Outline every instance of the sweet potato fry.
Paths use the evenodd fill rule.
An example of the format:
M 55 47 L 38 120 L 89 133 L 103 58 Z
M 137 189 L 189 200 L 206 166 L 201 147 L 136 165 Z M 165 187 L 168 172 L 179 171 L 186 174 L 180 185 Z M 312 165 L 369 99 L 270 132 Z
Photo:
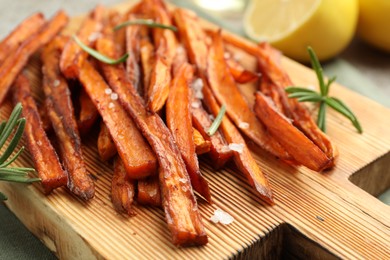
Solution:
M 334 166 L 334 162 L 337 156 L 337 150 L 330 140 L 329 137 L 320 130 L 312 118 L 309 112 L 304 105 L 300 103 L 295 99 L 288 99 L 288 107 L 286 104 L 284 108 L 291 116 L 294 125 L 297 127 L 325 153 L 332 162 L 332 163 L 328 165 L 330 168 Z M 280 56 L 277 50 L 273 48 L 268 44 L 265 43 L 258 46 L 257 50 L 258 50 L 257 55 L 259 62 L 259 66 L 263 74 L 267 75 L 274 84 L 275 88 L 278 89 L 278 93 L 281 95 L 288 96 L 287 95 L 283 88 L 293 85 L 288 75 L 281 67 L 278 57 Z
M 276 50 L 266 43 L 258 45 L 252 44 L 247 41 L 243 41 L 238 37 L 228 33 L 222 33 L 223 40 L 228 43 L 247 52 L 248 53 L 258 58 L 260 70 L 263 75 L 267 75 L 275 85 L 282 89 L 277 91 L 279 94 L 284 93 L 283 88 L 293 85 L 291 80 L 281 67 L 280 63 L 277 62 L 279 56 L 280 56 Z M 325 153 L 333 162 L 330 166 L 333 166 L 338 154 L 337 149 L 326 134 L 325 134 L 318 128 L 307 109 L 301 104 L 294 99 L 288 99 L 288 102 L 291 107 L 289 112 L 285 113 L 291 113 L 291 119 L 293 119 L 293 124 L 297 127 Z M 286 105 L 285 111 L 289 111 Z
M 230 159 L 233 155 L 232 151 L 226 148 L 228 144 L 225 139 L 218 130 L 214 135 L 210 136 L 207 134 L 207 130 L 209 129 L 212 124 L 212 122 L 208 114 L 201 105 L 200 100 L 194 98 L 194 94 L 193 96 L 192 103 L 200 104 L 197 106 L 191 106 L 192 119 L 193 125 L 201 134 L 205 140 L 210 141 L 210 150 L 209 155 L 213 163 L 213 167 L 216 169 L 223 167 Z
M 41 27 L 38 32 L 27 39 L 23 42 L 16 52 L 6 58 L 4 62 L 0 67 L 0 103 L 1 105 L 10 87 L 17 76 L 26 64 L 30 56 L 37 51 L 40 47 L 44 45 L 54 38 L 57 33 L 67 24 L 68 20 L 68 16 L 63 11 L 59 11 L 53 18 L 42 26 Z
M 124 69 L 121 65 L 117 65 L 113 66 L 101 63 L 102 70 L 111 87 L 118 93 L 121 103 L 130 115 L 152 147 L 155 152 L 159 162 L 159 178 L 162 197 L 162 205 L 166 215 L 168 226 L 171 232 L 173 243 L 178 246 L 197 245 L 204 245 L 208 241 L 197 205 L 197 203 L 190 184 L 190 180 L 183 160 L 180 155 L 180 152 L 175 143 L 172 135 L 159 116 L 153 112 L 149 112 L 143 104 L 142 100 L 126 77 Z M 97 47 L 100 52 L 111 57 L 118 57 L 112 39 L 108 38 L 99 39 L 97 43 Z
M 154 112 L 160 111 L 164 105 L 168 96 L 171 77 L 171 68 L 173 60 L 176 54 L 177 44 L 177 40 L 175 34 L 170 30 L 158 28 L 153 28 L 153 36 L 156 50 L 155 61 L 152 72 L 152 75 L 148 89 L 147 98 L 148 108 Z M 145 6 L 148 6 L 148 13 L 156 22 L 168 25 L 172 25 L 170 16 L 163 2 L 159 0 L 145 0 Z
M 58 157 L 47 136 L 43 128 L 35 102 L 31 95 L 30 83 L 27 77 L 22 74 L 20 74 L 17 78 L 14 85 L 14 100 L 21 103 L 23 107 L 22 115 L 26 118 L 26 123 L 24 135 L 26 146 L 30 153 L 42 184 L 45 193 L 50 193 L 53 189 L 67 185 L 67 176 L 60 163 Z
M 79 72 L 78 69 L 86 59 L 88 57 L 88 53 L 84 52 L 78 44 L 71 37 L 65 47 L 62 53 L 60 61 L 60 67 L 62 72 L 66 78 L 71 79 L 76 79 Z M 78 31 L 76 36 L 83 42 L 88 44 L 91 48 L 99 35 L 103 27 L 102 21 L 105 8 L 99 5 L 95 8 L 83 22 Z
M 77 126 L 80 134 L 83 135 L 89 133 L 91 129 L 97 120 L 99 116 L 99 113 L 94 104 L 84 89 L 82 88 L 79 95 L 78 100 L 79 104 L 79 113 L 77 121 Z
M 136 214 L 133 208 L 133 203 L 135 194 L 135 190 L 136 180 L 128 179 L 127 176 L 125 166 L 121 158 L 117 156 L 114 162 L 114 170 L 112 179 L 111 192 L 111 199 L 115 209 L 119 212 L 123 212 L 131 216 Z
M 45 102 L 41 103 L 43 104 L 37 104 L 37 108 L 42 122 L 42 126 L 46 133 L 50 132 L 52 129 L 52 125 L 50 119 L 48 115 L 48 110 L 47 106 Z
M 44 23 L 45 21 L 44 17 L 42 13 L 35 13 L 23 21 L 5 38 L 0 42 L 0 63 L 2 63 L 7 56 L 18 48 L 23 42 L 34 34 L 38 32 L 38 31 Z
M 273 102 L 260 92 L 256 92 L 256 98 L 255 113 L 266 126 L 268 130 L 281 144 L 292 157 L 299 163 L 315 171 L 321 171 L 327 168 L 331 162 L 323 152 L 299 130 L 283 115 L 277 111 L 271 102 Z
M 103 121 L 101 121 L 100 126 L 100 131 L 98 136 L 97 145 L 99 155 L 102 160 L 106 161 L 110 159 L 117 154 L 117 152 L 115 144 L 106 125 L 105 125 Z
M 58 146 L 60 150 L 60 157 L 68 173 L 68 187 L 72 193 L 84 200 L 88 200 L 94 197 L 95 188 L 93 180 L 87 170 L 83 157 L 81 142 L 74 113 L 70 92 L 66 81 L 60 72 L 59 63 L 61 52 L 65 44 L 67 39 L 62 37 L 56 37 L 52 42 L 45 47 L 41 55 L 41 59 L 43 64 L 42 70 L 43 76 L 43 89 L 45 96 L 45 100 L 48 110 L 48 114 L 58 141 Z
M 200 132 L 197 129 L 193 128 L 193 138 L 195 146 L 196 154 L 199 155 L 206 153 L 207 153 L 210 151 L 211 143 L 210 141 L 204 139 Z
M 140 50 L 140 55 L 141 59 L 143 83 L 143 87 L 142 91 L 139 91 L 145 98 L 147 94 L 150 84 L 151 76 L 154 63 L 154 51 L 155 53 L 154 47 L 148 35 L 141 33 Z M 146 30 L 142 30 L 147 32 L 146 28 L 143 28 Z
M 174 17 L 179 30 L 180 37 L 186 48 L 189 59 L 192 63 L 196 65 L 198 75 L 202 77 L 206 72 L 208 49 L 206 42 L 206 34 L 200 26 L 200 22 L 197 17 L 196 14 L 190 11 L 178 8 L 174 12 Z M 213 165 L 216 169 L 222 167 L 232 156 L 232 152 L 226 149 L 227 143 L 218 130 L 211 138 L 206 132 L 212 123 L 207 112 L 204 110 L 198 97 L 196 97 L 197 92 L 201 93 L 201 87 L 196 87 L 199 89 L 193 91 L 191 104 L 199 104 L 195 106 L 191 106 L 191 110 L 194 127 L 200 132 L 205 139 L 211 142 L 210 156 L 214 163 Z M 196 79 L 199 80 L 203 87 L 203 79 Z
M 129 26 L 125 28 L 126 32 L 126 47 L 128 55 L 129 55 L 126 61 L 126 69 L 130 80 L 136 89 L 139 90 L 141 82 L 140 83 L 141 76 L 141 72 L 139 62 L 140 64 L 140 51 L 141 25 L 132 25 L 134 26 Z M 128 20 L 134 20 L 137 18 L 136 15 L 131 13 L 128 17 Z
M 82 67 L 80 68 L 79 79 L 88 94 L 98 110 L 104 122 L 108 128 L 119 154 L 123 161 L 129 178 L 136 179 L 141 179 L 156 173 L 157 163 L 155 155 L 138 130 L 131 119 L 116 98 L 112 98 L 113 95 L 107 95 L 105 92 L 109 87 L 97 71 L 92 66 L 88 61 L 85 61 Z M 115 97 L 117 93 L 113 93 Z
M 158 176 L 152 176 L 142 180 L 137 181 L 137 201 L 141 204 L 151 206 L 161 207 L 162 206 L 161 195 L 161 191 L 160 189 Z
M 258 80 L 260 75 L 259 73 L 255 73 L 251 71 L 247 70 L 237 61 L 232 57 L 230 56 L 229 58 L 225 59 L 230 72 L 234 79 L 237 83 L 244 84 L 254 82 Z
M 224 49 L 222 39 L 220 32 L 217 32 L 212 35 L 212 44 L 209 50 L 209 53 L 207 67 L 207 78 L 214 95 L 220 104 L 224 104 L 228 115 L 239 129 L 254 142 L 267 151 L 281 159 L 287 161 L 291 161 L 291 157 L 274 138 L 270 137 L 262 123 L 258 121 L 255 115 L 242 95 L 236 85 L 232 76 L 230 75 L 224 59 Z M 245 127 L 240 126 L 245 125 Z
M 192 123 L 189 105 L 190 105 L 189 99 L 190 101 L 189 85 L 192 81 L 193 75 L 193 68 L 187 63 L 183 63 L 177 73 L 173 78 L 168 99 L 166 105 L 166 119 L 167 125 L 176 141 L 176 143 L 180 151 L 187 168 L 193 188 L 208 201 L 211 202 L 211 196 L 207 181 L 201 174 L 197 157 L 195 151 L 195 147 L 193 139 Z
M 180 37 L 187 50 L 189 59 L 191 63 L 196 65 L 199 72 L 204 73 L 206 69 L 207 63 L 207 57 L 208 49 L 206 43 L 206 34 L 200 26 L 200 21 L 194 12 L 193 12 L 179 8 L 176 8 L 173 13 L 174 18 L 179 31 Z
M 221 123 L 220 127 L 227 141 L 231 144 L 236 144 L 242 147 L 242 151 L 233 151 L 233 155 L 234 161 L 240 172 L 244 174 L 247 179 L 249 183 L 256 191 L 258 196 L 270 205 L 274 205 L 272 191 L 269 183 L 265 174 L 261 170 L 252 156 L 250 151 L 247 146 L 244 139 L 240 133 L 227 116 L 224 116 Z M 205 103 L 215 116 L 219 113 L 220 107 L 211 90 L 207 84 L 204 88 L 205 99 Z

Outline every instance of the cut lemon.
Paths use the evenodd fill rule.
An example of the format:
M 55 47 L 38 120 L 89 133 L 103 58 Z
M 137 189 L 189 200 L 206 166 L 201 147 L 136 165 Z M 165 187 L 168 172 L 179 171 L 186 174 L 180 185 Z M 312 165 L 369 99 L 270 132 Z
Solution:
M 359 37 L 368 43 L 376 47 L 386 51 L 390 52 L 390 0 L 359 0 L 359 12 L 358 33 Z
M 275 47 L 279 49 L 286 55 L 299 61 L 305 62 L 309 61 L 309 57 L 307 53 L 307 46 L 312 46 L 316 52 L 320 60 L 330 59 L 340 53 L 351 41 L 355 31 L 358 17 L 358 0 L 251 0 L 244 14 L 244 28 L 248 36 L 257 41 L 268 41 Z

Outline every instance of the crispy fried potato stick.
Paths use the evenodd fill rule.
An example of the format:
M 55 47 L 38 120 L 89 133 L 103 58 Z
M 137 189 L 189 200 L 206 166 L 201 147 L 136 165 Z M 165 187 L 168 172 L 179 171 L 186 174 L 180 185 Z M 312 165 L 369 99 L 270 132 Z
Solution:
M 160 189 L 158 176 L 152 176 L 142 180 L 137 181 L 137 201 L 141 204 L 151 206 L 161 207 L 162 206 L 161 195 L 161 191 Z
M 178 246 L 199 245 L 205 245 L 208 241 L 197 205 L 197 203 L 190 184 L 190 180 L 183 160 L 180 155 L 180 152 L 175 143 L 172 135 L 162 120 L 157 114 L 148 111 L 144 105 L 142 100 L 126 77 L 124 69 L 121 65 L 110 66 L 106 64 L 100 63 L 104 74 L 110 85 L 118 94 L 122 104 L 150 144 L 155 152 L 159 162 L 159 178 L 162 197 L 162 206 L 165 212 L 168 225 L 172 235 L 173 243 Z M 98 40 L 97 45 L 99 52 L 111 57 L 117 57 L 114 44 L 110 38 L 106 37 Z
M 237 83 L 244 84 L 254 82 L 258 80 L 260 75 L 261 74 L 255 73 L 246 69 L 237 61 L 232 57 L 230 56 L 229 58 L 225 59 L 230 72 L 234 79 Z
M 60 154 L 61 159 L 68 173 L 68 187 L 72 193 L 84 200 L 88 200 L 94 197 L 95 190 L 95 186 L 92 178 L 88 172 L 84 161 L 81 142 L 74 113 L 71 97 L 67 82 L 60 72 L 59 63 L 61 52 L 65 45 L 67 38 L 61 37 L 56 37 L 53 41 L 46 46 L 41 54 L 43 79 L 43 88 L 48 115 L 52 124 L 55 133 L 57 137 Z
M 193 128 L 193 138 L 195 146 L 196 154 L 199 155 L 206 153 L 207 153 L 210 151 L 211 143 L 210 141 L 204 139 L 200 132 L 195 128 Z
M 227 141 L 231 144 L 237 144 L 242 146 L 242 152 L 233 151 L 234 155 L 233 154 L 234 161 L 240 172 L 244 174 L 247 179 L 249 183 L 256 191 L 258 196 L 270 205 L 274 205 L 272 191 L 269 183 L 265 174 L 261 170 L 252 156 L 250 151 L 247 146 L 244 139 L 240 133 L 227 116 L 224 116 L 221 123 L 220 127 Z M 215 116 L 219 113 L 220 107 L 211 90 L 209 86 L 205 85 L 204 87 L 205 103 Z
M 78 97 L 79 107 L 79 113 L 77 121 L 77 125 L 79 132 L 81 135 L 85 135 L 90 132 L 90 131 L 99 117 L 99 113 L 94 104 L 86 92 L 83 88 L 81 88 L 80 93 Z
M 268 130 L 281 144 L 297 162 L 315 171 L 321 171 L 327 168 L 331 162 L 323 152 L 309 139 L 298 129 L 283 115 L 277 111 L 273 104 L 271 99 L 267 98 L 263 93 L 257 91 L 256 98 L 255 113 L 266 126 Z
M 7 56 L 14 51 L 27 39 L 37 32 L 45 22 L 44 15 L 41 13 L 35 13 L 23 21 L 5 38 L 0 42 L 0 63 L 2 63 Z
M 150 147 L 141 134 L 131 119 L 118 101 L 115 92 L 108 96 L 104 91 L 111 88 L 106 83 L 101 76 L 88 61 L 85 61 L 83 65 L 79 70 L 79 79 L 88 94 L 98 110 L 112 137 L 116 146 L 118 153 L 124 164 L 129 178 L 136 179 L 141 179 L 156 173 L 157 165 L 156 157 Z
M 200 22 L 196 14 L 190 11 L 178 8 L 173 13 L 182 40 L 186 48 L 189 59 L 192 63 L 196 65 L 198 75 L 203 75 L 206 71 L 208 48 L 206 44 L 206 34 L 200 26 Z M 191 106 L 191 110 L 194 127 L 200 132 L 205 139 L 211 141 L 211 149 L 209 154 L 214 163 L 215 168 L 221 168 L 232 156 L 232 152 L 226 149 L 227 143 L 218 130 L 214 135 L 210 136 L 206 133 L 212 122 L 207 112 L 203 108 L 200 100 L 196 97 L 196 93 L 192 89 L 192 100 L 191 104 L 198 104 L 195 106 Z
M 281 159 L 287 161 L 291 161 L 291 157 L 275 139 L 268 134 L 263 124 L 259 122 L 252 110 L 249 108 L 248 104 L 240 92 L 232 76 L 230 75 L 224 59 L 224 49 L 222 39 L 220 32 L 212 33 L 212 43 L 210 47 L 207 66 L 207 77 L 209 85 L 212 90 L 214 95 L 220 104 L 224 104 L 228 115 L 239 129 L 254 142 L 267 151 Z M 244 124 L 248 127 L 239 127 Z
M 193 77 L 193 68 L 187 63 L 183 63 L 178 70 L 171 83 L 169 95 L 166 105 L 166 119 L 167 125 L 176 141 L 176 143 L 180 151 L 190 177 L 191 183 L 195 191 L 199 192 L 207 201 L 211 202 L 211 196 L 207 181 L 201 174 L 197 157 L 195 151 L 195 146 L 193 136 L 192 123 L 190 109 L 190 100 L 189 85 L 192 81 Z
M 106 161 L 110 159 L 116 155 L 117 153 L 116 147 L 114 142 L 107 127 L 104 123 L 105 122 L 101 121 L 100 126 L 100 131 L 98 136 L 97 145 L 99 155 L 102 160 Z
M 87 59 L 88 55 L 71 37 L 67 43 L 62 53 L 60 61 L 60 67 L 62 72 L 66 78 L 71 79 L 76 79 L 79 72 L 78 68 L 82 66 L 83 62 Z M 103 21 L 105 9 L 103 6 L 98 5 L 89 15 L 83 22 L 78 31 L 76 35 L 83 43 L 87 43 L 89 47 L 93 46 L 103 27 Z
M 61 29 L 66 25 L 68 21 L 68 17 L 64 11 L 58 11 L 54 17 L 42 26 L 37 33 L 26 39 L 16 51 L 6 58 L 4 62 L 0 67 L 0 105 L 2 104 L 9 89 L 15 79 L 26 64 L 30 56 L 37 51 L 40 47 L 44 45 L 54 38 Z
M 37 108 L 42 122 L 42 126 L 46 133 L 50 132 L 52 129 L 52 125 L 50 119 L 48 115 L 48 110 L 47 106 L 45 102 L 44 102 L 40 104 L 37 104 Z
M 135 189 L 136 181 L 131 179 L 127 178 L 126 170 L 123 162 L 121 158 L 117 156 L 114 162 L 114 170 L 112 179 L 111 192 L 111 199 L 115 209 L 119 212 L 123 212 L 131 216 L 136 214 L 133 207 L 133 203 L 135 194 Z
M 22 74 L 20 74 L 17 78 L 14 85 L 14 100 L 21 103 L 23 107 L 22 115 L 26 118 L 26 124 L 24 134 L 26 145 L 32 157 L 35 167 L 42 182 L 41 181 L 45 193 L 50 193 L 53 189 L 67 185 L 67 176 L 60 163 L 58 157 L 47 136 L 43 128 L 35 102 L 31 95 L 30 83 L 27 77 Z

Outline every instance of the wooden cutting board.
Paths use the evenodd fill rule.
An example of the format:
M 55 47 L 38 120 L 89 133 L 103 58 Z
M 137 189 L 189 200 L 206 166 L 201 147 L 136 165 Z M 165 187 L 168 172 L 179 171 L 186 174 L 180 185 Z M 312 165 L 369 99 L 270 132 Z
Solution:
M 96 133 L 83 139 L 88 169 L 96 178 L 97 189 L 96 196 L 91 202 L 86 203 L 69 194 L 65 189 L 60 189 L 45 197 L 39 184 L 25 185 L 0 182 L 0 188 L 9 198 L 6 204 L 33 234 L 42 240 L 60 259 L 158 259 L 167 258 L 171 259 L 258 258 L 347 258 L 390 259 L 390 208 L 374 197 L 390 187 L 390 110 L 335 83 L 330 94 L 345 101 L 357 115 L 364 129 L 364 134 L 359 135 L 347 120 L 332 111 L 328 111 L 328 133 L 338 147 L 340 154 L 337 165 L 332 171 L 320 174 L 302 167 L 294 168 L 283 164 L 255 146 L 250 146 L 260 166 L 268 175 L 274 191 L 276 206 L 267 206 L 255 196 L 242 175 L 231 165 L 222 170 L 214 171 L 207 159 L 201 159 L 201 170 L 210 184 L 214 202 L 212 206 L 199 199 L 199 205 L 209 238 L 209 244 L 203 247 L 177 248 L 172 245 L 162 209 L 138 206 L 136 217 L 129 218 L 115 212 L 110 202 L 110 182 L 113 166 L 100 161 L 96 149 Z M 283 64 L 296 85 L 316 85 L 316 78 L 312 71 L 284 57 Z M 208 220 L 218 207 L 234 217 L 234 221 L 231 225 L 214 224 Z M 40 65 L 37 59 L 32 59 L 28 66 L 35 88 L 40 87 Z M 234 49 L 248 67 L 256 65 L 253 58 Z M 26 151 L 15 164 L 26 166 L 33 165 Z M 7 118 L 12 108 L 9 102 L 1 107 L 1 119 Z M 242 86 L 242 90 L 252 100 L 253 86 Z M 68 32 L 74 31 L 79 25 L 80 17 L 70 23 Z M 131 4 L 126 3 L 116 8 L 123 11 Z

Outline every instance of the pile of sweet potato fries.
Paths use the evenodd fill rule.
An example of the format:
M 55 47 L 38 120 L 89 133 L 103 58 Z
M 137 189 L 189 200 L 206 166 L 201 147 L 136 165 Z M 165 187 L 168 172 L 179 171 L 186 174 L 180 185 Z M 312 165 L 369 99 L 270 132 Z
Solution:
M 160 0 L 144 0 L 122 14 L 98 5 L 84 20 L 75 34 L 82 43 L 115 60 L 127 53 L 129 58 L 123 63 L 112 65 L 99 61 L 90 55 L 73 38 L 61 33 L 68 21 L 67 15 L 61 10 L 48 21 L 40 14 L 33 15 L 24 21 L 0 43 L 0 104 L 5 101 L 8 91 L 12 92 L 14 102 L 21 102 L 26 120 L 25 141 L 46 193 L 64 185 L 74 194 L 84 200 L 93 199 L 96 187 L 83 159 L 81 137 L 91 131 L 101 117 L 97 146 L 101 160 L 113 162 L 111 199 L 115 208 L 130 215 L 134 215 L 133 202 L 162 207 L 175 246 L 205 245 L 208 240 L 198 208 L 194 191 L 211 203 L 212 198 L 207 180 L 202 176 L 197 155 L 206 154 L 216 169 L 223 167 L 229 160 L 233 160 L 239 171 L 244 175 L 256 194 L 269 204 L 273 204 L 272 192 L 268 181 L 246 145 L 247 138 L 285 163 L 305 166 L 315 171 L 321 171 L 333 167 L 336 156 L 335 148 L 327 136 L 319 130 L 306 108 L 294 99 L 288 99 L 284 88 L 293 84 L 280 65 L 280 53 L 265 43 L 256 46 L 219 30 L 205 30 L 194 12 L 178 8 L 169 8 Z M 44 114 L 39 112 L 31 92 L 30 81 L 23 71 L 30 57 L 38 52 L 42 63 L 42 87 L 45 98 Z M 226 45 L 233 45 L 258 59 L 258 71 L 249 71 L 227 51 Z M 259 90 L 255 93 L 255 106 L 251 107 L 238 88 L 239 83 L 257 82 Z M 175 26 L 176 30 L 136 24 L 113 30 L 119 24 L 137 19 L 150 19 L 159 24 Z M 208 131 L 222 106 L 226 107 L 226 112 L 217 131 L 211 135 Z M 56 138 L 55 149 L 45 133 L 53 130 Z

